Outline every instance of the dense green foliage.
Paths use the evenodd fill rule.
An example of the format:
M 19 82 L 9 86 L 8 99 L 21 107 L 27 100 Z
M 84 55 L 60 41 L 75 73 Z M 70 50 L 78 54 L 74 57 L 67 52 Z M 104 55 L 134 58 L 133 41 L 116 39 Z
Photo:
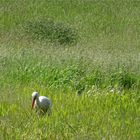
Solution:
M 76 31 L 77 30 L 72 29 L 72 27 L 67 26 L 62 23 L 56 23 L 52 20 L 48 19 L 44 19 L 45 18 L 41 19 L 36 20 L 38 21 L 33 21 L 27 22 L 25 26 L 24 25 L 24 29 L 27 33 L 28 34 L 34 38 L 47 41 L 56 42 L 60 43 L 61 44 L 66 44 L 64 45 L 68 44 L 68 45 L 76 43 L 78 39 L 78 35 Z
M 0 86 L 1 90 L 0 107 L 0 139 L 34 139 L 32 140 L 41 139 L 93 139 L 136 140 L 140 139 L 140 135 L 139 131 L 140 127 L 140 60 L 140 30 L 139 21 L 140 1 L 136 0 L 46 0 L 5 0 L 1 2 L 1 11 L 2 9 L 1 19 L 0 58 Z M 42 117 L 36 116 L 35 112 L 31 111 L 31 94 L 35 89 L 42 95 L 49 96 L 53 102 L 53 113 L 51 117 Z

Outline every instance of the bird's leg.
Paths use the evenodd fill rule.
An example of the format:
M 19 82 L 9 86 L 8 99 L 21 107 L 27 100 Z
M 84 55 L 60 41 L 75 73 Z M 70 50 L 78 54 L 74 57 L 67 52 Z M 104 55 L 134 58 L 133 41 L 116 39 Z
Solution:
M 47 111 L 48 112 L 48 116 L 50 116 L 52 113 L 50 106 Z

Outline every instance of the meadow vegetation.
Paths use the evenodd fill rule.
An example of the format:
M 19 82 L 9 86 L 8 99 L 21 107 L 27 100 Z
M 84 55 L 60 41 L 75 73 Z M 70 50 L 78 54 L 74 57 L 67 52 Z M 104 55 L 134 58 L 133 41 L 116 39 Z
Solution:
M 86 0 L 34 0 L 10 0 L 5 0 L 1 2 L 0 11 L 1 11 L 0 56 L 0 87 L 1 91 L 0 106 L 0 140 L 15 139 L 28 139 L 32 140 L 55 139 L 76 139 L 91 140 L 95 139 L 126 140 L 136 140 L 140 139 L 140 52 L 140 28 L 139 24 L 140 16 L 140 2 L 137 0 Z M 48 96 L 53 101 L 53 114 L 49 117 L 38 117 L 35 112 L 31 110 L 31 93 L 36 90 L 42 95 Z

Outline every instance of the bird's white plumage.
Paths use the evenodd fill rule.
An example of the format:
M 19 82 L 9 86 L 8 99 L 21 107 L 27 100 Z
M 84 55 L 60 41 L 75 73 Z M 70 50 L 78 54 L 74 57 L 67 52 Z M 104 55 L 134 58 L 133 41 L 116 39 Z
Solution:
M 50 116 L 52 106 L 52 102 L 51 101 L 48 97 L 44 96 L 39 96 L 39 93 L 37 92 L 33 92 L 32 95 L 32 102 L 35 102 L 33 103 L 32 104 L 32 108 L 35 108 L 36 110 L 39 114 L 43 114 L 47 112 Z

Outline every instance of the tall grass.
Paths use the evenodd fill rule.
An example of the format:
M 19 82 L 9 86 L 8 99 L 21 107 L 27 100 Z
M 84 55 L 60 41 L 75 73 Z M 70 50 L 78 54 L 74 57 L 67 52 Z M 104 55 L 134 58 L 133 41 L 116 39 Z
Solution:
M 139 42 L 140 44 L 139 33 L 140 29 L 139 22 L 140 18 L 139 14 L 140 8 L 140 2 L 136 0 L 120 0 L 116 1 L 112 0 L 97 1 L 93 0 L 88 1 L 84 0 L 58 0 L 34 0 L 14 0 L 10 1 L 6 0 L 1 2 L 1 20 L 0 57 L 0 123 L 0 139 L 75 139 L 102 139 L 129 140 L 133 139 L 136 140 L 140 139 L 139 129 L 140 127 L 139 123 L 140 109 L 139 105 L 140 93 L 140 51 Z M 53 112 L 51 117 L 46 116 L 42 117 L 37 116 L 35 112 L 30 110 L 31 104 L 31 93 L 36 90 L 39 91 L 41 95 L 45 95 L 51 98 L 53 102 Z M 48 26 L 52 28 L 48 36 Z M 76 43 L 69 43 L 69 40 L 76 41 Z M 50 40 L 52 41 L 44 41 L 44 38 Z M 45 19 L 51 19 L 51 22 L 47 20 Z M 27 28 L 22 28 L 26 25 Z M 26 31 L 29 31 L 27 36 Z M 46 30 L 44 33 L 44 27 Z
M 124 95 L 115 94 L 105 92 L 101 92 L 97 90 L 94 94 L 88 95 L 87 94 L 79 96 L 75 94 L 71 93 L 48 92 L 45 88 L 37 87 L 36 88 L 40 89 L 41 93 L 48 96 L 52 98 L 53 104 L 53 111 L 52 116 L 48 117 L 47 116 L 43 117 L 36 116 L 35 112 L 32 112 L 30 107 L 31 103 L 29 99 L 31 98 L 29 93 L 33 90 L 30 90 L 35 87 L 35 85 L 32 87 L 22 87 L 22 89 L 19 88 L 10 93 L 6 91 L 3 96 L 8 93 L 9 98 L 1 99 L 1 107 L 0 105 L 1 113 L 1 134 L 2 138 L 9 139 L 37 139 L 73 139 L 116 139 L 139 139 L 139 120 L 138 116 L 139 112 L 139 105 L 136 94 Z
M 44 40 L 52 42 L 56 42 L 62 44 L 68 45 L 72 44 L 76 44 L 78 39 L 78 34 L 76 30 L 76 29 L 73 28 L 69 26 L 62 23 L 57 23 L 52 20 L 48 19 L 44 19 L 45 18 L 41 19 L 36 20 L 38 21 L 33 21 L 27 22 L 25 26 L 24 25 L 24 29 L 26 32 L 28 34 L 34 38 L 37 39 Z

